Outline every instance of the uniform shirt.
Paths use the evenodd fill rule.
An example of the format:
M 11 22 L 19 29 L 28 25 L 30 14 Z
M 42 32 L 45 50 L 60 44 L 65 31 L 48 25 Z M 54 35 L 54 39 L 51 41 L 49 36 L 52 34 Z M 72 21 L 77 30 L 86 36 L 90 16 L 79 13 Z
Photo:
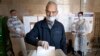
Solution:
M 64 28 L 62 24 L 56 20 L 55 20 L 54 24 L 51 29 L 48 27 L 48 24 L 45 18 L 44 20 L 37 22 L 34 27 L 30 32 L 26 34 L 25 41 L 26 42 L 33 45 L 37 46 L 38 44 L 38 42 L 39 40 L 46 41 L 48 42 L 50 46 L 55 46 L 56 49 L 62 49 L 66 54 L 66 40 Z M 38 37 L 38 38 L 37 39 L 37 37 Z
M 11 17 L 10 17 L 7 22 L 8 27 L 9 29 L 13 29 L 17 32 L 11 32 L 10 30 L 10 36 L 19 37 L 20 37 L 20 35 L 19 31 L 25 32 L 24 31 L 24 27 L 21 21 L 16 17 L 17 18 Z

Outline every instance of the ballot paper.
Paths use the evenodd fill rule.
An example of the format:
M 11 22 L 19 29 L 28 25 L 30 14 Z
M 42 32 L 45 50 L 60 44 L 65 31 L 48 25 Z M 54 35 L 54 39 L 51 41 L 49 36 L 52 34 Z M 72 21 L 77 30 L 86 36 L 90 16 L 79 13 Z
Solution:
M 40 46 L 37 48 L 36 55 L 37 56 L 55 56 L 55 47 L 51 46 L 48 47 L 48 49 L 44 49 L 44 48 Z

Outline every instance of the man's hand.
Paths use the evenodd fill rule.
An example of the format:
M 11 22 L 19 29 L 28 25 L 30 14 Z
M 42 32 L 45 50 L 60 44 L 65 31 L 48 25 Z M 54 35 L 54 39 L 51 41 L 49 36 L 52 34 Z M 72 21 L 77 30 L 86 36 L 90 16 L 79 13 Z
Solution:
M 25 33 L 21 31 L 20 32 L 20 36 L 25 37 Z
M 16 32 L 22 37 L 26 36 L 25 35 L 25 33 L 20 29 L 22 28 L 16 28 Z
M 12 32 L 15 33 L 17 31 L 15 29 L 11 28 L 9 29 L 11 33 Z
M 41 39 L 38 43 L 38 45 L 41 45 L 44 49 L 48 49 L 49 45 L 50 44 L 46 41 L 41 41 Z

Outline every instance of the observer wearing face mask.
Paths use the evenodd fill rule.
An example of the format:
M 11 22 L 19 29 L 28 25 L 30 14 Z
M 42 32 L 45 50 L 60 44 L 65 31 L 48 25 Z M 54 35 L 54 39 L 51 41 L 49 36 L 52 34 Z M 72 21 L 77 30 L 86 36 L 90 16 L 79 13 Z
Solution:
M 10 33 L 10 37 L 12 44 L 15 56 L 20 56 L 18 55 L 21 51 L 23 56 L 27 56 L 26 48 L 24 40 L 25 33 L 24 32 L 24 26 L 20 19 L 17 17 L 17 11 L 13 9 L 11 10 L 10 11 L 10 15 L 11 15 L 8 20 L 7 23 L 7 25 L 9 29 Z M 16 50 L 17 48 L 17 52 Z M 17 45 L 17 46 L 16 47 L 16 45 Z
M 56 20 L 58 18 L 56 17 L 58 12 L 57 8 L 57 4 L 54 2 L 50 1 L 50 3 L 49 1 L 46 7 L 46 11 L 45 9 L 46 13 L 46 18 L 45 16 L 44 20 L 37 22 L 34 27 L 30 32 L 26 34 L 25 41 L 30 44 L 37 46 L 41 46 L 46 49 L 48 49 L 49 46 L 55 46 L 56 49 L 62 49 L 66 54 L 66 40 L 64 28 L 62 24 Z
M 87 38 L 89 38 L 87 36 L 89 28 L 87 22 L 87 21 L 83 16 L 83 12 L 79 12 L 78 14 L 78 18 L 72 23 L 72 27 L 70 27 L 74 29 L 72 29 L 72 33 L 75 37 L 74 42 L 74 51 L 79 54 L 81 55 L 79 56 L 85 56 L 86 55 L 88 51 L 87 46 L 88 41 L 89 42 Z

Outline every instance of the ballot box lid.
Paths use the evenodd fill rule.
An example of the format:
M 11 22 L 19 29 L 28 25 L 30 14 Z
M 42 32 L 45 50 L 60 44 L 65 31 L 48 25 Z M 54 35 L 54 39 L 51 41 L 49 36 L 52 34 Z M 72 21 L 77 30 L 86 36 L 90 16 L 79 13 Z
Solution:
M 60 49 L 56 49 L 55 52 L 56 56 L 66 56 L 62 50 Z M 28 56 L 36 56 L 36 50 L 30 50 L 30 52 Z

